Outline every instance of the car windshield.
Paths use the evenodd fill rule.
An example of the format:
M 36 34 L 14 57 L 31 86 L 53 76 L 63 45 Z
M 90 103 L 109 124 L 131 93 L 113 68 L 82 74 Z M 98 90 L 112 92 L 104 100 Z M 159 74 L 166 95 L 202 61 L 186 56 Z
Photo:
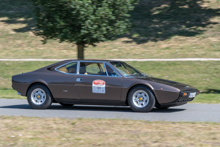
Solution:
M 137 76 L 147 76 L 148 78 L 148 75 L 144 74 L 146 73 L 141 72 L 133 67 L 127 64 L 128 63 L 120 62 L 110 62 L 116 69 L 117 67 L 117 69 L 120 73 L 126 77 Z

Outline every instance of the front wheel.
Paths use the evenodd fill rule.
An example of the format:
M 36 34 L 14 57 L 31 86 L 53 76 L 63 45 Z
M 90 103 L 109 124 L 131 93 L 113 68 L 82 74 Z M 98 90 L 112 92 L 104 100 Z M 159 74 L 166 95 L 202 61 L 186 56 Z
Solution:
M 144 86 L 138 86 L 134 88 L 129 92 L 128 99 L 128 103 L 132 110 L 138 112 L 148 112 L 152 110 L 155 104 L 155 98 L 153 94 L 150 89 Z
M 37 84 L 33 86 L 28 90 L 27 99 L 30 106 L 35 109 L 46 109 L 51 105 L 52 101 L 52 97 L 50 93 L 50 92 L 46 86 L 39 84 Z

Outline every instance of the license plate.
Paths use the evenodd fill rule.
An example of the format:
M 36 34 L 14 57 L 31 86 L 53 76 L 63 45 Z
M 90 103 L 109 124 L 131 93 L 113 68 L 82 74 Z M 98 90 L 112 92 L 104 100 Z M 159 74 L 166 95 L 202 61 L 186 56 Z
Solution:
M 189 98 L 194 98 L 196 96 L 196 92 L 192 93 L 190 93 L 189 96 Z

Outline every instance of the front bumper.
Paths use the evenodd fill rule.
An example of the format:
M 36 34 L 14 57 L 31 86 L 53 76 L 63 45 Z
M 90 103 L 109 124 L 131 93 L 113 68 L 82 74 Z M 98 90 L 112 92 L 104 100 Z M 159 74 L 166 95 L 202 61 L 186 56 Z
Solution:
M 196 97 L 199 93 L 199 90 L 195 89 L 191 89 L 193 90 L 181 91 L 179 97 L 174 101 L 170 103 L 162 104 L 160 105 L 162 106 L 169 107 L 182 105 L 187 103 L 188 102 L 189 102 L 195 99 L 195 97 L 193 98 L 189 98 L 189 94 L 195 92 L 196 92 Z M 185 96 L 182 94 L 187 93 L 187 95 Z
M 190 93 L 192 93 L 196 92 L 196 96 L 200 93 L 199 92 L 198 90 L 190 90 L 186 91 L 181 91 L 180 94 L 179 99 L 178 97 L 177 102 L 187 102 L 191 101 L 196 97 L 191 98 L 189 98 Z M 182 94 L 187 93 L 187 95 L 185 96 Z

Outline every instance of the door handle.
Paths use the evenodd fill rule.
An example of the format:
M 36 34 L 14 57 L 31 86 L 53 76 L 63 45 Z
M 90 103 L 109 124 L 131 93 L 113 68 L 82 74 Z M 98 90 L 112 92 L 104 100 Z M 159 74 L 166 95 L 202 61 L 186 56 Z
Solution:
M 84 80 L 81 78 L 77 78 L 76 81 L 78 82 L 82 82 Z

